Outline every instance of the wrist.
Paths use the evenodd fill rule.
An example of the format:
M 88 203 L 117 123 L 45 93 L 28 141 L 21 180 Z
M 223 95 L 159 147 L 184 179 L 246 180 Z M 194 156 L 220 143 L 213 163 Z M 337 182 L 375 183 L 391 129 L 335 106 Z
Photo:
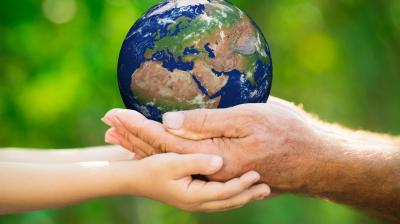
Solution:
M 295 149 L 298 159 L 297 168 L 294 168 L 294 175 L 298 178 L 292 178 L 297 181 L 291 187 L 288 191 L 295 193 L 305 193 L 314 187 L 316 182 L 319 180 L 315 180 L 316 174 L 324 165 L 324 161 L 326 150 L 324 140 L 312 124 L 311 118 L 306 118 L 302 123 L 296 132 L 291 135 L 288 140 L 289 144 L 293 144 L 289 148 Z
M 395 156 L 396 152 L 395 146 L 391 140 L 383 137 L 360 131 L 353 131 L 334 125 L 327 124 L 320 122 L 315 122 L 312 126 L 315 140 L 312 146 L 317 153 L 312 171 L 306 179 L 305 188 L 302 193 L 308 194 L 314 196 L 325 197 L 340 201 L 346 201 L 347 199 L 340 196 L 343 192 L 354 196 L 363 192 L 367 187 L 369 192 L 379 191 L 374 184 L 378 183 L 381 185 L 393 186 L 392 179 L 382 174 L 388 172 L 392 172 L 396 162 Z M 373 182 L 370 181 L 371 177 L 375 178 Z
M 271 144 L 267 145 L 266 150 L 266 157 L 260 161 L 262 170 L 258 170 L 263 174 L 262 181 L 270 185 L 276 191 L 280 192 L 303 193 L 309 187 L 310 183 L 309 178 L 313 176 L 314 171 L 321 166 L 319 158 L 321 148 L 318 141 L 317 134 L 318 134 L 313 125 L 314 119 L 298 108 L 296 107 L 289 111 L 293 114 L 284 117 L 284 119 L 280 119 L 278 124 L 280 129 L 278 133 L 273 132 L 271 142 L 280 142 L 275 148 L 278 150 L 271 150 Z M 271 126 L 268 122 L 266 125 Z M 267 135 L 272 134 L 268 132 Z
M 107 174 L 107 181 L 109 189 L 107 191 L 108 196 L 122 196 L 127 195 L 136 196 L 140 195 L 139 182 L 140 184 L 138 161 L 119 161 L 117 162 L 113 162 L 109 168 Z
M 311 168 L 305 179 L 304 187 L 300 193 L 316 196 L 320 196 L 325 192 L 330 192 L 335 190 L 332 188 L 338 188 L 338 182 L 333 182 L 336 178 L 340 178 L 341 172 L 347 172 L 343 169 L 344 163 L 340 159 L 344 153 L 341 151 L 343 148 L 341 140 L 337 139 L 339 137 L 322 123 L 315 121 L 311 125 L 313 139 L 309 144 L 313 152 L 313 158 L 310 164 Z

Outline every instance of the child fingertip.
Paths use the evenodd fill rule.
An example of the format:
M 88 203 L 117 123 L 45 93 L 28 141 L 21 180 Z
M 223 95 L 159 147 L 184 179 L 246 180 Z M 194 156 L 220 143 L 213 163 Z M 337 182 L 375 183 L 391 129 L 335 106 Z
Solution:
M 270 195 L 271 191 L 270 187 L 268 185 L 264 184 L 262 184 L 263 188 L 262 186 L 262 193 L 263 197 L 265 197 L 269 195 Z
M 250 171 L 248 172 L 241 177 L 243 178 L 247 181 L 254 183 L 258 181 L 259 181 L 260 177 L 260 175 L 255 171 Z

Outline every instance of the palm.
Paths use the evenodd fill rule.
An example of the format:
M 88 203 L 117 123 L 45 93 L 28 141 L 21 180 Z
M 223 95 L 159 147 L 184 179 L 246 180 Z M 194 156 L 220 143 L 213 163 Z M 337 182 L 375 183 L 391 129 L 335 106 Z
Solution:
M 116 135 L 119 140 L 119 144 L 143 157 L 158 153 L 172 152 L 184 154 L 191 153 L 208 153 L 220 155 L 224 160 L 224 166 L 221 171 L 208 177 L 212 180 L 224 181 L 240 175 L 250 170 L 257 170 L 262 176 L 262 181 L 269 184 L 277 189 L 284 191 L 294 185 L 299 185 L 304 177 L 302 168 L 304 163 L 309 163 L 309 160 L 299 159 L 305 157 L 298 154 L 305 154 L 305 151 L 294 150 L 291 141 L 293 142 L 292 133 L 304 133 L 308 130 L 302 125 L 307 118 L 303 112 L 293 105 L 281 100 L 274 98 L 267 104 L 249 104 L 227 109 L 209 110 L 199 110 L 184 112 L 185 122 L 181 123 L 181 128 L 175 128 L 175 124 L 169 125 L 169 121 L 177 122 L 176 113 L 170 119 L 168 113 L 165 117 L 164 125 L 147 119 L 137 112 L 125 110 L 111 111 L 106 117 L 114 128 L 110 131 L 112 135 Z

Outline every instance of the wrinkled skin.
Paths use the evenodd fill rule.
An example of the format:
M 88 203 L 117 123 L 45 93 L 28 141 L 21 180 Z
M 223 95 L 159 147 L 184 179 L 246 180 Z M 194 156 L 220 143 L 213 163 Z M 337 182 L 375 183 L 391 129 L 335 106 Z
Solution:
M 111 126 L 106 135 L 106 142 L 113 144 L 119 144 L 128 149 L 137 153 L 139 159 L 153 154 L 169 152 L 184 154 L 199 152 L 220 155 L 224 160 L 224 167 L 216 174 L 208 176 L 211 180 L 227 180 L 251 170 L 257 171 L 261 176 L 260 181 L 269 185 L 275 194 L 288 192 L 326 198 L 342 203 L 364 209 L 385 218 L 398 222 L 400 218 L 400 161 L 400 139 L 390 136 L 346 129 L 339 126 L 323 123 L 304 112 L 301 108 L 282 100 L 271 97 L 267 104 L 252 104 L 242 105 L 227 109 L 204 109 L 164 114 L 163 124 L 149 120 L 137 112 L 127 110 L 115 109 L 105 115 L 104 121 Z
M 177 130 L 168 128 L 167 124 L 161 124 L 147 119 L 140 114 L 133 111 L 121 110 L 113 110 L 106 115 L 105 120 L 114 127 L 107 133 L 117 139 L 119 144 L 132 151 L 137 152 L 139 158 L 159 153 L 172 152 L 187 154 L 197 152 L 220 154 L 224 159 L 224 166 L 221 172 L 208 177 L 212 180 L 222 181 L 230 179 L 251 170 L 258 170 L 262 175 L 261 180 L 279 191 L 287 191 L 295 188 L 300 189 L 304 184 L 304 178 L 313 171 L 308 168 L 315 158 L 313 151 L 309 146 L 302 148 L 297 147 L 304 143 L 304 138 L 314 134 L 303 122 L 309 118 L 306 114 L 293 105 L 274 98 L 269 104 L 254 104 L 242 105 L 229 109 L 214 110 L 213 116 L 209 116 L 208 110 L 197 110 L 185 113 L 185 119 L 191 123 L 183 123 L 183 130 Z M 283 163 L 289 166 L 279 166 Z M 183 135 L 186 139 L 178 137 Z M 168 113 L 164 119 L 168 119 Z M 300 137 L 296 133 L 301 133 Z

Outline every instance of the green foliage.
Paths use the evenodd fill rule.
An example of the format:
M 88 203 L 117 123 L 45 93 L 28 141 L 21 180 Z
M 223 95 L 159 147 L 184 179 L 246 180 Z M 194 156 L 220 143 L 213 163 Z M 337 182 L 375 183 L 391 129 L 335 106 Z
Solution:
M 123 107 L 119 94 L 116 78 L 116 69 L 119 50 L 126 33 L 137 18 L 158 1 L 154 0 L 21 0 L 17 1 L 1 1 L 0 6 L 0 146 L 55 148 L 89 146 L 103 144 L 103 134 L 106 128 L 100 121 L 104 112 L 113 107 Z M 352 128 L 360 128 L 400 135 L 400 4 L 398 0 L 377 1 L 343 0 L 332 1 L 322 0 L 264 0 L 260 1 L 234 0 L 236 4 L 254 18 L 269 41 L 273 57 L 274 71 L 273 95 L 303 104 L 306 110 L 319 115 L 322 119 L 343 124 Z M 65 208 L 0 217 L 0 223 L 195 223 L 380 223 L 373 219 L 348 208 L 324 201 L 293 196 L 282 196 L 268 201 L 255 203 L 238 210 L 220 214 L 190 214 L 144 199 L 120 198 L 96 200 Z

